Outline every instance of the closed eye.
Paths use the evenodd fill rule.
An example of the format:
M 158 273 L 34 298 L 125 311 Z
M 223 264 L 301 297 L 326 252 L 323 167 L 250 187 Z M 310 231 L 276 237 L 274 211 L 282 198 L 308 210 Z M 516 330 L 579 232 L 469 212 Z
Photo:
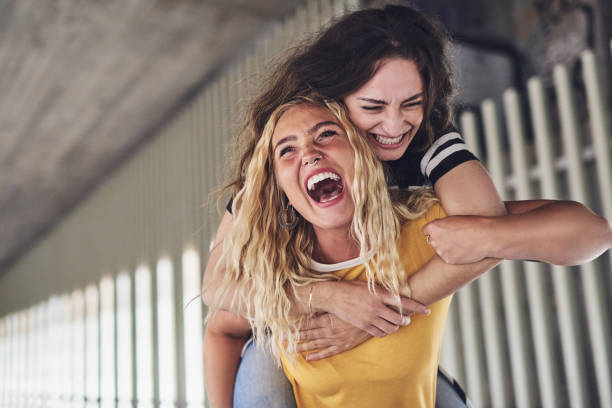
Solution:
M 401 106 L 405 108 L 417 106 L 421 105 L 422 101 L 421 100 L 417 100 L 419 101 L 416 101 L 408 103 L 405 103 Z
M 280 149 L 279 157 L 283 157 L 284 155 L 293 151 L 295 149 L 291 146 L 287 146 Z
M 325 130 L 319 134 L 319 139 L 326 139 L 334 136 L 338 134 L 339 133 L 334 130 Z
M 362 106 L 362 109 L 369 111 L 380 111 L 382 108 L 382 106 Z

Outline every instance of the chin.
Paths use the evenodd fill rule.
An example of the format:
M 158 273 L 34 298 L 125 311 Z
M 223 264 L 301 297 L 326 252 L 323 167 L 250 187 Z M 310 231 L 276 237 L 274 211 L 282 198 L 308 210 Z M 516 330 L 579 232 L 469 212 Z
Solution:
M 397 160 L 402 157 L 406 150 L 408 146 L 400 146 L 394 149 L 389 149 L 375 148 L 375 153 L 378 158 L 383 161 L 390 161 Z

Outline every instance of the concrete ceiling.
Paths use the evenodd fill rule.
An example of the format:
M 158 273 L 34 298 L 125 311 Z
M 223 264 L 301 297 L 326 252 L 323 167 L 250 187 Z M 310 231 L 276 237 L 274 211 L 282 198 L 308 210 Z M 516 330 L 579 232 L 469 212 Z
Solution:
M 193 90 L 222 65 L 241 52 L 274 21 L 291 12 L 301 0 L 238 0 L 208 1 L 186 0 L 111 0 L 97 1 L 58 0 L 42 2 L 38 0 L 0 0 L 0 274 L 97 184 L 101 177 L 132 152 L 181 106 Z

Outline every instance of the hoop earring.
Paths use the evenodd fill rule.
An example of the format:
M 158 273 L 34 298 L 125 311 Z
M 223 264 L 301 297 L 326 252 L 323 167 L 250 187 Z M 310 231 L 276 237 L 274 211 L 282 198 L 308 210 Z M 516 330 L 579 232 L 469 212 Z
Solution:
M 278 214 L 278 221 L 281 226 L 288 230 L 291 230 L 297 226 L 299 219 L 297 214 L 294 209 L 289 203 L 287 207 L 282 206 L 282 199 L 280 199 L 280 192 L 279 197 L 281 204 L 281 209 Z

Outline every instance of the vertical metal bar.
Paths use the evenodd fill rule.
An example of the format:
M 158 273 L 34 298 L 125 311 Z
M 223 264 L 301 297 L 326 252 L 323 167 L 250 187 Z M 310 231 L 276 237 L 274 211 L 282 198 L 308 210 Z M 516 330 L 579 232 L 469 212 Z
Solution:
M 82 404 L 84 400 L 84 385 L 86 380 L 84 359 L 85 355 L 85 329 L 84 324 L 85 308 L 85 304 L 83 291 L 79 289 L 72 292 L 71 296 L 72 310 L 72 336 L 74 340 L 73 355 L 72 376 L 72 393 L 75 404 Z M 37 309 L 37 338 L 37 355 L 41 355 L 45 347 L 42 338 L 41 332 L 40 305 Z M 40 387 L 42 380 L 41 372 L 39 367 L 36 377 L 38 381 L 37 393 L 40 403 Z
M 587 311 L 587 320 L 598 391 L 601 406 L 612 406 L 612 383 L 611 374 L 612 354 L 610 344 L 610 328 L 607 316 L 605 300 L 601 291 L 605 286 L 602 277 L 595 267 L 595 263 L 591 262 L 581 266 L 582 287 Z M 568 170 L 569 188 L 572 199 L 589 205 L 587 193 L 586 195 L 584 170 L 582 166 L 579 143 L 581 139 L 576 115 L 574 98 L 567 68 L 561 65 L 556 65 L 553 73 L 555 85 L 558 95 L 558 105 L 564 149 L 568 164 Z
M 346 10 L 348 12 L 352 12 L 360 9 L 361 5 L 361 0 L 345 0 Z
M 26 357 L 24 347 L 24 330 L 21 313 L 18 311 L 14 313 L 15 335 L 15 361 L 16 359 L 15 369 L 13 374 L 16 379 L 16 406 L 24 406 L 25 398 L 25 387 L 24 364 Z M 50 343 L 51 356 L 52 361 L 55 360 L 56 354 L 55 354 L 53 338 L 55 331 L 50 331 L 51 342 Z M 51 383 L 56 382 L 56 379 L 50 377 L 49 382 Z M 52 318 L 53 309 L 50 306 L 49 311 Z M 53 370 L 52 364 L 50 365 L 51 372 Z
M 13 373 L 13 365 L 14 353 L 12 347 L 13 334 L 11 314 L 7 314 L 4 318 L 6 326 L 6 331 L 5 350 L 6 360 L 4 364 L 6 368 L 6 373 Z M 4 389 L 6 393 L 5 399 L 6 403 L 6 406 L 11 406 L 12 402 L 13 392 L 13 383 L 14 376 L 7 375 Z
M 230 82 L 228 74 L 226 72 L 220 79 L 220 94 L 221 114 L 220 133 L 221 137 L 218 141 L 219 145 L 219 154 L 217 157 L 219 164 L 217 167 L 221 168 L 219 183 L 221 183 L 227 180 L 229 172 L 227 166 L 221 166 L 220 163 L 223 163 L 229 152 L 229 148 L 232 134 L 231 133 L 233 115 L 231 111 L 230 94 Z
M 29 307 L 29 316 L 31 331 L 30 341 L 31 361 L 30 367 L 28 373 L 31 379 L 31 391 L 29 401 L 30 406 L 40 406 L 39 394 L 41 381 L 39 374 L 39 362 L 41 361 L 40 332 L 38 313 L 38 306 L 34 305 Z M 67 313 L 67 332 L 67 338 L 69 339 L 67 365 L 66 369 L 68 374 L 66 388 L 69 401 L 76 401 L 74 390 L 72 386 L 73 376 L 72 369 L 74 365 L 75 355 L 74 351 L 76 347 L 76 339 L 73 335 L 73 328 L 74 322 L 72 312 L 72 295 L 67 295 L 68 300 Z M 0 403 L 7 406 L 8 401 L 0 399 Z M 5 377 L 5 382 L 8 378 L 9 377 Z M 5 363 L 8 360 L 4 359 Z
M 333 1 L 331 0 L 321 0 L 320 2 L 321 18 L 321 25 L 322 27 L 326 26 L 330 22 L 333 17 Z
M 100 393 L 101 397 L 100 402 L 102 407 L 114 407 L 116 398 L 115 379 L 115 364 L 116 360 L 115 347 L 115 291 L 113 279 L 109 276 L 106 276 L 101 279 L 99 284 L 100 300 L 100 381 Z
M 345 14 L 346 10 L 345 3 L 344 5 L 344 0 L 332 0 L 333 2 L 332 6 L 333 10 L 333 18 L 336 19 L 341 17 Z
M 135 280 L 134 284 L 135 292 L 135 321 L 136 325 L 135 336 L 136 345 L 137 407 L 152 407 L 154 402 L 153 377 L 153 344 L 152 311 L 153 305 L 151 299 L 151 273 L 148 267 L 140 265 L 135 273 Z
M 294 40 L 297 40 L 303 38 L 308 29 L 308 22 L 307 9 L 306 5 L 299 7 L 296 12 L 295 19 L 295 36 Z
M 558 300 L 555 305 L 559 324 L 561 348 L 564 366 L 570 405 L 574 407 L 588 407 L 585 393 L 587 389 L 584 359 L 580 357 L 583 353 L 584 347 L 582 336 L 579 336 L 578 307 L 570 279 L 571 270 L 567 267 L 552 265 L 552 279 L 555 295 Z M 532 77 L 528 82 L 528 91 L 535 138 L 535 142 L 542 197 L 549 199 L 559 199 L 560 197 L 554 166 L 554 153 L 550 123 L 550 117 L 542 82 L 538 77 Z
M 482 150 L 479 139 L 477 123 L 476 122 L 476 117 L 474 113 L 470 111 L 466 111 L 461 114 L 460 119 L 460 124 L 462 135 L 471 152 L 480 159 L 482 159 Z
M 157 356 L 159 367 L 158 388 L 159 386 L 159 407 L 174 407 L 177 394 L 175 364 L 176 349 L 175 336 L 176 332 L 175 328 L 174 309 L 175 304 L 174 291 L 174 269 L 171 261 L 168 257 L 163 257 L 158 261 L 156 266 L 157 318 L 158 322 L 157 329 L 158 333 L 157 352 Z
M 6 351 L 6 326 L 5 322 L 6 320 L 6 316 L 2 316 L 0 319 L 0 361 L 2 362 L 0 365 L 0 406 L 4 406 L 8 405 L 6 399 L 6 383 L 8 380 L 7 370 L 8 354 Z
M 186 382 L 185 399 L 188 408 L 202 407 L 204 403 L 204 377 L 202 347 L 203 342 L 202 323 L 203 311 L 202 303 L 199 298 L 201 277 L 200 259 L 195 249 L 189 248 L 183 253 L 182 262 L 183 274 L 182 278 L 183 296 L 182 306 L 184 326 L 183 324 L 184 358 L 185 376 Z
M 86 312 L 85 317 L 85 353 L 86 357 L 85 361 L 86 371 L 86 397 L 88 402 L 98 401 L 99 395 L 99 386 L 100 384 L 99 377 L 99 295 L 98 288 L 94 285 L 88 285 L 85 290 L 85 308 Z
M 480 277 L 477 282 L 484 330 L 483 331 L 490 400 L 492 406 L 499 407 L 508 406 L 513 401 L 507 401 L 509 393 L 509 387 L 505 380 L 510 370 L 504 356 L 506 352 L 505 344 L 502 340 L 503 336 L 500 324 L 501 317 L 496 311 L 500 309 L 497 300 L 500 296 L 498 277 L 499 267 Z M 470 112 L 461 116 L 462 131 L 468 144 L 474 153 L 482 157 L 474 114 Z M 475 322 L 468 320 L 465 324 L 466 328 L 473 326 Z M 473 338 L 477 335 L 472 333 Z
M 602 91 L 602 85 L 595 56 L 591 49 L 583 52 L 581 56 L 583 76 L 586 90 L 587 102 L 590 119 L 590 126 L 596 162 L 597 174 L 599 190 L 602 203 L 603 214 L 607 219 L 612 220 L 612 172 L 610 142 L 610 130 L 608 118 L 609 109 L 606 108 L 605 101 Z
M 519 306 L 523 303 L 518 281 L 519 277 L 516 266 L 513 262 L 503 261 L 499 267 L 500 271 L 501 286 L 503 297 L 503 309 L 506 321 L 506 327 L 512 374 L 513 394 L 516 405 L 525 407 L 530 406 L 529 386 L 526 382 L 527 377 L 524 350 L 525 344 L 524 340 L 525 326 L 523 317 Z M 492 178 L 498 189 L 502 198 L 505 199 L 507 195 L 504 183 L 505 177 L 503 166 L 504 160 L 501 147 L 501 134 L 495 105 L 492 100 L 487 100 L 482 103 L 482 108 L 487 146 L 488 167 Z M 513 404 L 509 400 L 502 404 Z
M 318 0 L 311 0 L 306 3 L 307 15 L 307 22 L 308 20 L 307 31 L 309 33 L 313 33 L 318 31 L 321 25 L 321 16 L 319 2 Z
M 486 393 L 483 387 L 483 379 L 487 377 L 484 360 L 485 356 L 482 352 L 482 346 L 479 334 L 479 323 L 477 319 L 478 314 L 476 308 L 477 296 L 476 291 L 477 285 L 481 287 L 492 287 L 492 278 L 489 274 L 479 278 L 478 283 L 472 283 L 460 290 L 457 296 L 457 303 L 463 339 L 463 353 L 467 384 L 469 384 L 468 394 L 477 407 L 486 405 Z M 490 367 L 489 386 L 491 397 L 504 394 L 502 378 L 501 359 L 499 347 L 494 339 L 495 345 L 485 341 L 485 345 L 487 352 L 487 361 Z M 460 119 L 462 133 L 471 151 L 478 155 L 480 150 L 475 116 L 472 112 L 464 112 Z M 496 309 L 492 299 L 493 290 L 489 288 L 489 295 L 482 295 L 483 309 L 483 315 L 489 315 L 487 320 L 494 321 L 498 318 L 492 315 Z M 488 331 L 492 331 L 494 338 L 499 331 L 497 327 L 489 327 Z
M 132 343 L 133 339 L 132 330 L 132 284 L 129 273 L 119 273 L 115 280 L 116 292 L 117 325 L 116 323 L 117 341 L 117 404 L 118 408 L 126 408 L 132 404 L 133 394 L 133 362 Z
M 534 339 L 536 367 L 542 401 L 542 406 L 553 408 L 560 405 L 558 385 L 561 381 L 559 376 L 560 368 L 556 362 L 554 354 L 554 338 L 553 323 L 550 318 L 552 311 L 548 310 L 546 300 L 550 292 L 545 289 L 544 277 L 545 272 L 542 264 L 528 261 L 524 266 L 526 277 L 531 327 Z M 510 142 L 510 150 L 515 184 L 516 198 L 520 200 L 533 199 L 533 194 L 528 173 L 529 167 L 525 142 L 524 125 L 518 93 L 513 89 L 507 89 L 503 96 Z
M 206 131 L 205 135 L 206 165 L 206 184 L 205 191 L 211 192 L 215 185 L 215 167 L 217 164 L 215 158 L 216 154 L 215 149 L 216 138 L 215 117 L 215 96 L 212 85 L 206 92 Z M 205 247 L 209 252 L 215 232 L 216 224 L 214 214 L 215 201 L 213 197 L 209 196 L 209 200 L 207 200 L 206 225 Z

